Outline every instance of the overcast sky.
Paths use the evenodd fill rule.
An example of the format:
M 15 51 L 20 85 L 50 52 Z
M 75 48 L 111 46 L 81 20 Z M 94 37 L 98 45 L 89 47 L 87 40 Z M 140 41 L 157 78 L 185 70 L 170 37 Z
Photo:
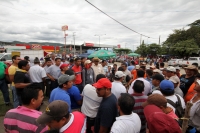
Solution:
M 115 45 L 119 44 L 123 47 L 134 49 L 140 44 L 140 35 L 139 35 L 117 23 L 99 11 L 84 0 L 0 0 L 0 41 L 16 41 L 30 42 L 34 41 L 43 42 L 55 42 L 64 43 L 64 35 L 60 28 L 64 25 L 68 25 L 69 29 L 67 32 L 68 35 L 67 40 L 67 44 L 73 42 L 73 32 L 75 32 L 75 36 L 76 44 L 81 44 L 85 42 L 95 43 L 99 43 L 99 37 L 94 35 L 100 35 L 100 43 L 103 44 Z M 141 38 L 147 43 L 158 43 L 159 34 L 161 37 L 161 42 L 165 41 L 169 34 L 173 33 L 173 29 L 187 28 L 187 24 L 191 23 L 200 18 L 200 8 L 199 10 L 200 0 L 147 0 L 87 0 L 103 11 L 128 27 L 140 33 L 150 37 L 151 38 L 143 37 Z

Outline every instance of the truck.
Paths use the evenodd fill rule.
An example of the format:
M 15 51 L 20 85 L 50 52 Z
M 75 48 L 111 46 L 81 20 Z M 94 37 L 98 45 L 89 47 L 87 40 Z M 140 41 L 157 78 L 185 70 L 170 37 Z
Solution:
M 191 57 L 189 58 L 187 59 L 189 60 L 184 60 L 181 62 L 178 63 L 183 67 L 190 65 L 194 64 L 192 63 L 197 63 L 200 68 L 200 57 Z
M 36 56 L 37 57 L 40 58 L 38 59 L 44 58 L 44 51 L 42 50 L 16 50 L 18 51 L 13 51 L 10 53 L 0 53 L 0 60 L 4 59 L 8 62 L 12 62 L 12 56 L 17 55 L 18 55 L 22 58 L 20 59 L 24 59 L 25 56 L 29 56 L 30 61 L 31 60 L 34 60 Z

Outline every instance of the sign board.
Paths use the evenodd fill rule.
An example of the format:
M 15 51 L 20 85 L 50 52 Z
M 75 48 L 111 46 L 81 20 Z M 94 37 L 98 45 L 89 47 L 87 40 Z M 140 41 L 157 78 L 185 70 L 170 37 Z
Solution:
M 94 47 L 94 44 L 92 43 L 85 43 L 85 46 Z
M 32 44 L 31 47 L 32 50 L 41 50 L 42 48 L 40 44 Z
M 67 25 L 63 25 L 65 26 L 62 26 L 62 31 L 64 31 L 68 30 L 68 26 Z

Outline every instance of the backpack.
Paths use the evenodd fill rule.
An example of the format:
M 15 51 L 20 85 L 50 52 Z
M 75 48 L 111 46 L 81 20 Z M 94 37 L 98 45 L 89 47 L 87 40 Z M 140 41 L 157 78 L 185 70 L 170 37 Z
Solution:
M 168 99 L 167 100 L 168 103 L 172 105 L 175 109 L 175 114 L 179 117 L 177 118 L 182 118 L 184 115 L 184 109 L 182 107 L 181 101 L 179 97 L 179 96 L 176 95 L 176 96 L 178 100 L 175 104 L 173 101 L 172 101 Z

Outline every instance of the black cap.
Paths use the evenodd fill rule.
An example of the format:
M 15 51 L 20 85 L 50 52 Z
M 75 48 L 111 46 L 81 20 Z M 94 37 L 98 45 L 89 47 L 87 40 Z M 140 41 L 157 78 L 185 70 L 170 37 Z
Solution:
M 160 82 L 165 79 L 164 78 L 161 74 L 156 74 L 152 76 L 152 79 L 155 79 L 160 81 Z
M 29 56 L 25 56 L 24 59 L 28 61 L 29 61 Z

